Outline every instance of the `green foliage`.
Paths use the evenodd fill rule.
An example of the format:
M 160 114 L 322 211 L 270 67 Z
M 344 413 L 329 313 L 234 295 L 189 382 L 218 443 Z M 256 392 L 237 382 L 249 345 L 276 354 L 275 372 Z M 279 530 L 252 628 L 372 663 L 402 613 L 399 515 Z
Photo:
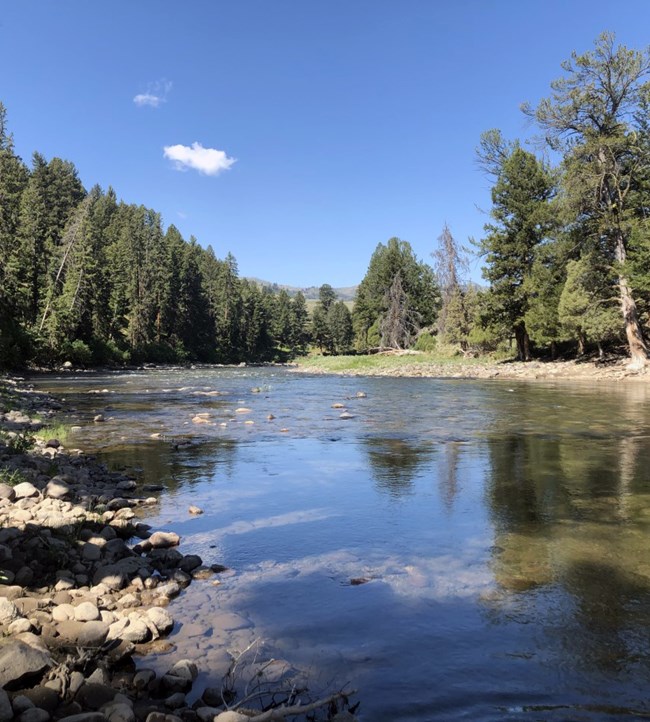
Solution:
M 9 485 L 10 486 L 15 486 L 20 483 L 24 482 L 29 480 L 17 469 L 10 469 L 6 467 L 0 467 L 0 483 Z
M 417 259 L 409 243 L 396 238 L 391 238 L 386 245 L 380 243 L 373 254 L 365 276 L 358 288 L 353 313 L 353 320 L 357 349 L 364 350 L 378 347 L 381 343 L 381 331 L 379 344 L 374 343 L 375 338 L 370 339 L 370 329 L 376 324 L 380 325 L 391 305 L 391 290 L 398 274 L 405 304 L 400 310 L 401 315 L 406 321 L 403 325 L 404 335 L 398 339 L 400 346 L 407 345 L 406 333 L 414 338 L 420 328 L 430 325 L 435 321 L 440 303 L 440 296 L 434 273 L 431 267 Z
M 437 337 L 428 331 L 425 331 L 420 333 L 414 346 L 414 349 L 419 351 L 431 353 L 435 352 L 437 345 Z

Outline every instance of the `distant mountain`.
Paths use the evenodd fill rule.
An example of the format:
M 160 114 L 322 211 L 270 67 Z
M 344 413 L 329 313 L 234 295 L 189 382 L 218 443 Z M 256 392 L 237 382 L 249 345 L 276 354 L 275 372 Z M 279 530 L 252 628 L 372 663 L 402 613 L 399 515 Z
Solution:
M 280 284 L 252 277 L 249 277 L 247 280 L 261 287 L 269 288 L 274 291 L 286 290 L 291 297 L 301 291 L 307 300 L 318 300 L 319 296 L 319 287 L 314 286 L 308 287 L 299 287 Z M 354 300 L 358 286 L 353 286 L 349 287 L 333 288 L 339 300 L 348 301 Z

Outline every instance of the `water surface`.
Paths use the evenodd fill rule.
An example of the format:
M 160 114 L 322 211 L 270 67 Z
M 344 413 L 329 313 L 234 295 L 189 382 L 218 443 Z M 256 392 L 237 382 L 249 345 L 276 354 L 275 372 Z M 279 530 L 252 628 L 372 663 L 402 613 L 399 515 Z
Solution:
M 501 381 L 320 377 L 299 376 L 277 369 L 240 368 L 177 370 L 44 377 L 38 384 L 65 397 L 76 410 L 70 418 L 82 427 L 67 442 L 99 453 L 112 465 L 136 468 L 143 482 L 166 486 L 152 523 L 183 535 L 183 550 L 232 568 L 218 584 L 195 582 L 171 607 L 181 623 L 172 638 L 178 656 L 200 656 L 204 682 L 211 682 L 224 665 L 223 646 L 234 651 L 261 639 L 265 651 L 306 672 L 313 688 L 337 688 L 348 682 L 359 691 L 361 719 L 371 722 L 449 720 L 617 720 L 650 716 L 646 690 L 650 676 L 650 396 L 644 384 L 600 385 Z M 190 503 L 205 509 L 199 518 L 188 514 Z M 95 413 L 104 413 L 107 423 L 92 424 Z

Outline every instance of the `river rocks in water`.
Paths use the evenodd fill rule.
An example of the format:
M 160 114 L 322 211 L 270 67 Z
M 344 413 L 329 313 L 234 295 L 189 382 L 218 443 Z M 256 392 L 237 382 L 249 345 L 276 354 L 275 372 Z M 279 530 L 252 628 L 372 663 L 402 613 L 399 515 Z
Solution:
M 150 535 L 148 539 L 144 541 L 141 545 L 144 549 L 149 548 L 161 549 L 176 546 L 180 543 L 180 536 L 173 532 L 169 532 L 157 531 Z
M 53 664 L 51 656 L 38 644 L 30 644 L 19 639 L 10 639 L 0 644 L 0 687 L 5 688 L 9 685 L 26 682 L 37 677 Z M 31 637 L 34 635 L 24 635 L 24 637 Z
M 339 418 L 344 420 L 351 419 L 355 418 L 354 415 L 346 411 L 340 414 Z
M 188 512 L 193 515 L 200 515 L 204 513 L 202 509 L 200 507 L 193 505 L 192 505 L 188 508 Z
M 180 570 L 184 572 L 189 573 L 200 566 L 201 566 L 202 562 L 201 558 L 197 555 L 191 554 L 183 557 L 179 565 Z
M 240 414 L 246 414 L 251 412 L 252 411 L 250 408 L 246 407 L 240 407 L 236 409 L 235 408 L 235 413 Z
M 366 398 L 367 396 L 366 392 L 362 391 L 357 391 L 355 395 L 357 399 L 358 398 Z
M 103 414 L 98 414 L 94 416 L 93 421 L 95 423 L 100 423 L 105 422 L 106 419 L 105 418 Z
M 341 403 L 333 403 L 331 406 L 332 409 L 341 409 L 345 408 L 345 405 Z
M 165 634 L 173 629 L 174 620 L 167 610 L 161 607 L 150 607 L 146 612 L 147 617 L 155 627 L 160 634 Z

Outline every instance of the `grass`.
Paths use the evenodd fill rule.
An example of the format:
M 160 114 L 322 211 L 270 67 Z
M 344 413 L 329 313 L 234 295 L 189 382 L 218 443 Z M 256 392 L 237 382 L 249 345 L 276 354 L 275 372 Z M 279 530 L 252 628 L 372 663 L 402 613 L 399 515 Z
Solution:
M 296 360 L 297 365 L 338 373 L 347 371 L 351 372 L 400 369 L 408 367 L 423 365 L 470 366 L 481 362 L 485 363 L 485 359 L 466 358 L 461 356 L 446 356 L 439 354 L 422 352 L 399 355 L 395 354 L 385 354 L 337 356 L 310 355 Z
M 53 423 L 45 426 L 34 434 L 36 437 L 45 441 L 52 439 L 57 439 L 63 444 L 70 434 L 70 428 L 68 425 L 60 423 Z
M 15 486 L 20 483 L 27 481 L 26 477 L 17 469 L 9 469 L 3 466 L 0 470 L 0 483 L 6 484 L 10 486 Z

